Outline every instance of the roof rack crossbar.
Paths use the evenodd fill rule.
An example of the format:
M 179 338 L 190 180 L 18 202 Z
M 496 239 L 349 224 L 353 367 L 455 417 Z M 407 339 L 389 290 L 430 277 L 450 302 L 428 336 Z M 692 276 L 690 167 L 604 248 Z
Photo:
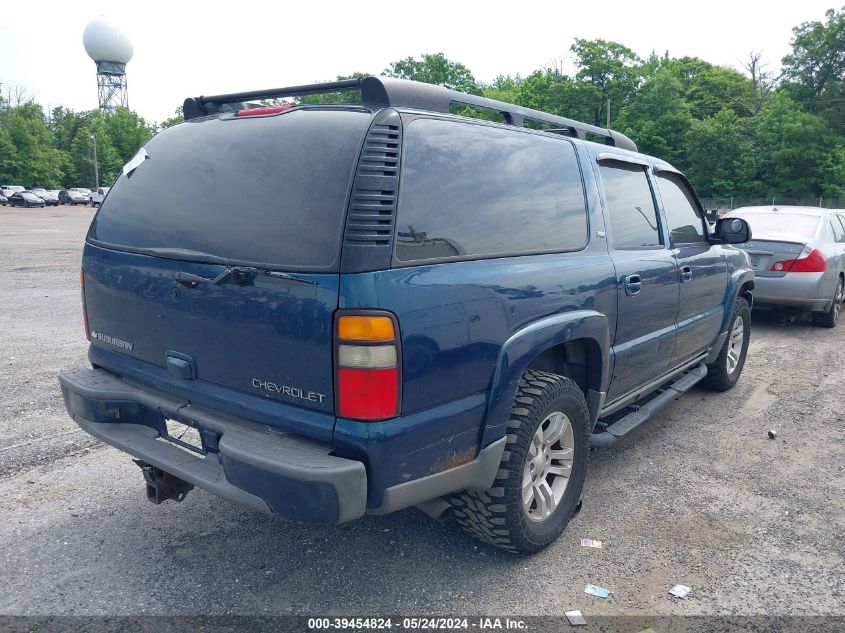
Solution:
M 400 79 L 370 76 L 361 78 L 272 89 L 189 98 L 184 101 L 183 113 L 186 120 L 214 113 L 232 111 L 238 109 L 235 105 L 251 100 L 276 98 L 359 90 L 365 105 L 396 107 L 407 107 L 438 112 L 448 113 L 452 103 L 488 109 L 499 113 L 508 125 L 523 126 L 527 119 L 567 130 L 571 136 L 584 139 L 590 134 L 604 138 L 606 144 L 637 152 L 636 144 L 625 135 L 615 131 L 552 114 L 446 88 L 441 86 Z

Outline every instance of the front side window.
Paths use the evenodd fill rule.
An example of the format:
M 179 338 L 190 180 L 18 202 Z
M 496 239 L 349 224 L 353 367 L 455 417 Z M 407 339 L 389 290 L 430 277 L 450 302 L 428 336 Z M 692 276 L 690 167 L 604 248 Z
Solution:
M 685 244 L 701 242 L 707 242 L 702 218 L 698 212 L 694 196 L 687 186 L 678 175 L 670 173 L 660 173 L 657 178 L 658 186 L 660 191 L 673 244 Z
M 616 249 L 649 248 L 659 248 L 663 245 L 652 192 L 643 166 L 615 161 L 608 163 L 603 163 L 600 168 L 613 236 L 613 244 Z
M 531 252 L 578 250 L 587 243 L 587 213 L 580 171 L 571 141 L 482 125 L 435 119 L 416 119 L 406 126 L 395 252 L 396 259 L 403 262 L 458 257 L 500 256 Z

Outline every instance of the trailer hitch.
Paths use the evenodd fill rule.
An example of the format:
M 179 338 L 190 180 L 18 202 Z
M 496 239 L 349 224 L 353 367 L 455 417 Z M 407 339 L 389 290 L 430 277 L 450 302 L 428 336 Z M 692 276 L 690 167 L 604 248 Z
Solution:
M 158 504 L 170 499 L 180 503 L 195 486 L 141 460 L 132 460 L 141 468 L 146 484 L 146 494 L 148 501 Z

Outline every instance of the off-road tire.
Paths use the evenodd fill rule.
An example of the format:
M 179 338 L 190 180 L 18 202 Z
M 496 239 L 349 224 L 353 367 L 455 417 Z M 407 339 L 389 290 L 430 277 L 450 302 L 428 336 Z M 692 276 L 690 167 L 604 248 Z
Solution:
M 506 445 L 493 486 L 485 492 L 465 491 L 449 496 L 456 522 L 468 533 L 480 540 L 510 552 L 525 554 L 536 553 L 552 543 L 561 533 L 577 510 L 586 473 L 590 444 L 590 418 L 583 393 L 576 383 L 566 377 L 544 372 L 529 370 L 521 377 L 508 425 Z M 539 522 L 530 520 L 523 505 L 521 484 L 531 442 L 536 430 L 551 412 L 562 411 L 572 424 L 574 444 L 572 468 L 563 496 L 549 517 Z
M 837 325 L 840 315 L 842 307 L 843 285 L 843 279 L 840 277 L 837 282 L 832 303 L 829 309 L 824 312 L 812 312 L 812 319 L 813 323 L 822 327 L 833 328 Z
M 751 331 L 751 310 L 747 300 L 743 297 L 738 297 L 735 302 L 728 328 L 728 335 L 715 361 L 707 365 L 708 373 L 701 385 L 709 389 L 717 391 L 727 391 L 735 385 L 741 374 L 746 359 Z M 742 317 L 744 326 L 742 347 L 736 367 L 733 371 L 729 371 L 729 362 L 728 355 L 731 345 L 732 336 L 738 317 Z

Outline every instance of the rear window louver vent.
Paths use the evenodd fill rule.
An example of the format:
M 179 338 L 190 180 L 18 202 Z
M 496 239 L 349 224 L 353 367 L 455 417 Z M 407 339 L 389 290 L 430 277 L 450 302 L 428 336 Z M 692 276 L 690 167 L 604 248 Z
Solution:
M 398 114 L 390 109 L 379 113 L 370 128 L 363 145 L 351 194 L 346 222 L 342 268 L 343 272 L 356 272 L 389 268 L 398 189 L 401 148 L 401 123 Z

